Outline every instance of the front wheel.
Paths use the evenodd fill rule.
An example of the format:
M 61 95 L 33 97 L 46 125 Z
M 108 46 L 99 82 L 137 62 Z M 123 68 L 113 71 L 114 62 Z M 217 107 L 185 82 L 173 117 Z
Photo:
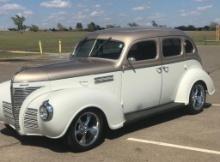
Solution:
M 189 107 L 190 113 L 195 114 L 196 114 L 203 111 L 204 106 L 206 102 L 206 92 L 204 87 L 203 84 L 199 83 L 197 83 L 192 87 L 189 100 Z
M 99 144 L 103 140 L 104 122 L 102 114 L 99 111 L 90 109 L 92 110 L 86 110 L 78 114 L 71 125 L 68 132 L 67 133 L 67 144 L 70 146 L 73 151 L 85 151 L 90 149 L 94 147 Z

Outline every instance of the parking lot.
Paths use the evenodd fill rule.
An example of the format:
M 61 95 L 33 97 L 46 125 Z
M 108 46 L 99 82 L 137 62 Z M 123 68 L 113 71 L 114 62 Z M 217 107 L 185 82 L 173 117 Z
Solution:
M 7 161 L 20 161 L 24 162 L 37 161 L 75 161 L 79 162 L 92 161 L 98 162 L 99 161 L 109 162 L 120 161 L 127 162 L 140 161 L 149 162 L 182 161 L 201 162 L 205 161 L 216 162 L 220 162 L 220 51 L 220 46 L 199 46 L 199 50 L 205 67 L 215 82 L 216 92 L 214 96 L 208 97 L 208 103 L 203 113 L 196 115 L 189 115 L 184 109 L 180 109 L 167 113 L 162 114 L 134 123 L 116 131 L 108 132 L 105 141 L 98 147 L 90 151 L 82 153 L 74 153 L 67 149 L 61 140 L 53 140 L 42 137 L 22 137 L 17 135 L 13 132 L 5 128 L 3 124 L 0 124 L 0 162 Z M 0 82 L 10 79 L 13 75 L 13 74 L 19 67 L 27 65 L 34 65 L 49 62 L 46 60 L 35 61 L 16 60 L 12 61 L 0 61 Z

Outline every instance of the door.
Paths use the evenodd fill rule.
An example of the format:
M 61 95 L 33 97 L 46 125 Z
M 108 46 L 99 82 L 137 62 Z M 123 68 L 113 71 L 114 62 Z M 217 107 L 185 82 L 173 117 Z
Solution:
M 158 41 L 156 38 L 151 40 L 147 40 L 139 41 L 133 44 L 128 52 L 127 57 L 128 62 L 126 65 L 125 69 L 122 74 L 122 100 L 124 108 L 124 112 L 127 113 L 138 111 L 156 106 L 159 104 L 161 94 L 162 70 L 160 62 Z
M 163 68 L 162 76 L 163 80 L 162 93 L 161 97 L 160 104 L 164 104 L 174 102 L 174 101 L 179 83 L 181 79 L 185 72 L 185 62 L 183 54 L 183 50 L 182 39 L 179 37 L 169 37 L 165 38 L 162 38 L 161 41 L 162 61 L 162 70 Z

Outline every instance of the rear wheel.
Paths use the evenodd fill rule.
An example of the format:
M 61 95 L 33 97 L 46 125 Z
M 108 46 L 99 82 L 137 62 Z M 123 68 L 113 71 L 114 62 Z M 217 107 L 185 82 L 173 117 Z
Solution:
M 195 114 L 196 114 L 203 111 L 204 106 L 206 102 L 206 93 L 204 85 L 200 83 L 196 83 L 192 88 L 191 90 L 189 102 L 189 107 L 190 113 Z
M 67 135 L 67 142 L 73 151 L 85 151 L 90 149 L 96 146 L 102 142 L 103 138 L 104 124 L 103 115 L 99 111 L 91 109 L 90 111 L 89 109 L 84 111 L 83 111 L 77 115 L 70 127 L 68 132 Z

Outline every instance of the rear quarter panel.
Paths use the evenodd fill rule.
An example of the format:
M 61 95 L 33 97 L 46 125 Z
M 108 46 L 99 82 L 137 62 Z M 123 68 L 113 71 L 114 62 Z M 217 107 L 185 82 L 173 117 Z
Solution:
M 186 105 L 188 105 L 189 101 L 189 97 L 190 93 L 192 87 L 196 82 L 201 81 L 205 83 L 207 88 L 207 91 L 209 95 L 213 95 L 215 91 L 214 83 L 213 82 L 211 78 L 207 73 L 202 67 L 200 63 L 196 60 L 189 60 L 186 65 L 187 71 L 181 79 L 180 83 L 178 87 L 176 95 L 175 102 L 179 103 L 183 103 Z

